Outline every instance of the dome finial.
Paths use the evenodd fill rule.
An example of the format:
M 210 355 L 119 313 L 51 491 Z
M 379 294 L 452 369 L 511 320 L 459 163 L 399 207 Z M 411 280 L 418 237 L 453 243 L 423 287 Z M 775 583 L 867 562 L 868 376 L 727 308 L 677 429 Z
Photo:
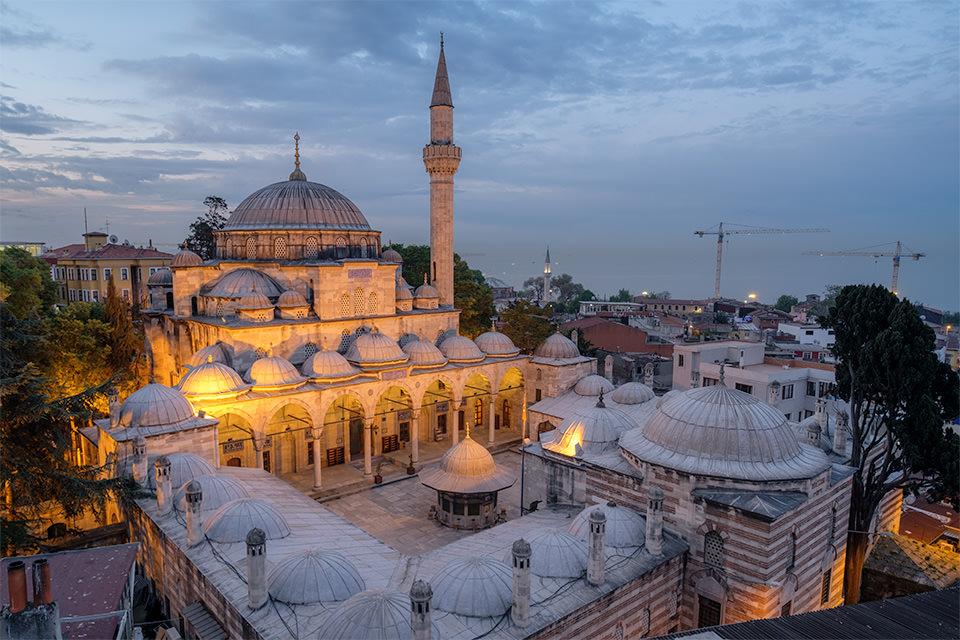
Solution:
M 721 386 L 725 386 L 725 372 L 724 374 L 725 363 L 722 362 L 720 365 L 719 380 L 719 385 Z
M 605 408 L 605 403 L 604 405 L 603 397 L 604 393 L 602 389 L 601 388 L 596 406 L 598 408 Z
M 295 170 L 289 175 L 289 180 L 306 181 L 307 179 L 305 175 L 300 168 L 300 164 L 299 143 L 300 137 L 298 132 L 296 132 L 294 137 L 295 143 Z
M 441 51 L 442 51 L 444 47 L 444 42 L 443 33 L 441 30 L 440 35 L 440 39 Z

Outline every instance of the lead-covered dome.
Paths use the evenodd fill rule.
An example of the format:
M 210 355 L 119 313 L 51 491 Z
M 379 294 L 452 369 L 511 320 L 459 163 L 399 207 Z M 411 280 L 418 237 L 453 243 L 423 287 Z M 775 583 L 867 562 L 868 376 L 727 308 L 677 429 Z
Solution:
M 536 349 L 534 353 L 534 357 L 549 359 L 558 359 L 562 360 L 579 358 L 581 355 L 576 345 L 568 338 L 559 333 L 555 333 L 549 337 L 540 345 Z
M 147 283 L 148 287 L 165 286 L 172 286 L 173 282 L 172 271 L 167 267 L 163 267 L 156 270 L 154 273 L 149 276 Z
M 491 617 L 503 615 L 512 604 L 512 573 L 510 567 L 503 562 L 487 557 L 467 557 L 455 560 L 440 570 L 430 582 L 434 592 L 432 604 L 437 609 L 465 616 L 478 617 Z
M 191 367 L 197 367 L 211 360 L 217 362 L 225 364 L 229 366 L 231 363 L 231 359 L 223 343 L 219 342 L 204 347 L 196 352 L 191 358 Z
M 519 354 L 519 350 L 507 335 L 496 331 L 490 331 L 482 334 L 476 338 L 475 343 L 479 349 L 489 356 L 498 357 L 507 357 Z
M 574 387 L 575 393 L 581 396 L 598 396 L 602 393 L 609 393 L 613 391 L 614 387 L 612 383 L 604 377 L 597 374 L 590 374 L 580 379 Z
M 189 267 L 202 265 L 203 261 L 199 255 L 188 249 L 184 247 L 184 249 L 175 254 L 170 265 L 176 267 Z
M 479 493 L 497 491 L 510 487 L 516 482 L 516 476 L 507 470 L 497 465 L 489 451 L 467 435 L 464 439 L 445 453 L 439 465 L 422 469 L 419 475 L 421 483 L 436 490 L 457 493 Z
M 144 427 L 151 427 L 177 424 L 193 418 L 193 409 L 182 393 L 177 390 L 158 383 L 150 383 L 127 397 L 120 407 L 119 428 Z
M 268 539 L 277 539 L 285 537 L 290 534 L 290 529 L 284 518 L 273 506 L 258 498 L 240 498 L 227 503 L 220 507 L 203 526 L 207 536 L 217 542 L 224 543 L 243 542 L 251 529 L 257 528 L 262 530 Z
M 595 510 L 601 510 L 606 515 L 605 536 L 605 544 L 609 547 L 638 547 L 644 545 L 646 520 L 634 510 L 617 504 L 611 501 L 605 504 L 588 506 L 578 514 L 568 528 L 568 533 L 582 540 L 587 540 L 589 535 L 589 527 L 590 513 Z
M 169 476 L 172 487 L 175 491 L 190 482 L 204 476 L 216 473 L 213 467 L 204 457 L 191 453 L 175 453 L 164 456 L 170 462 L 170 471 Z
M 485 355 L 472 340 L 464 336 L 457 335 L 453 335 L 443 340 L 439 346 L 441 353 L 449 360 L 455 362 L 476 362 L 484 359 Z
M 213 354 L 208 354 L 208 362 L 192 369 L 184 375 L 177 387 L 184 395 L 195 398 L 204 398 L 213 397 L 224 398 L 233 397 L 250 388 L 250 384 L 245 383 L 237 372 L 222 362 L 213 361 Z
M 656 411 L 642 428 L 623 434 L 620 447 L 640 461 L 692 474 L 746 480 L 763 481 L 808 478 L 828 468 L 830 464 L 822 451 L 799 443 L 794 432 L 783 414 L 749 394 L 729 388 L 722 384 L 663 395 Z
M 529 541 L 531 549 L 530 568 L 532 573 L 541 577 L 558 578 L 579 578 L 586 570 L 588 557 L 587 548 L 583 541 L 564 531 L 557 529 L 547 529 L 532 536 Z
M 605 406 L 602 401 L 598 401 L 597 406 L 579 411 L 566 419 L 552 432 L 552 440 L 541 443 L 544 449 L 568 456 L 597 455 L 619 451 L 618 443 L 622 434 L 639 426 L 630 416 L 618 409 Z
M 352 342 L 345 355 L 346 361 L 363 366 L 373 366 L 395 364 L 404 362 L 409 358 L 394 340 L 378 331 L 372 331 L 360 335 Z
M 255 390 L 268 389 L 277 390 L 298 386 L 305 381 L 305 377 L 286 359 L 276 356 L 257 359 L 252 365 L 247 375 L 248 379 L 254 386 Z
M 224 231 L 246 230 L 319 229 L 367 230 L 371 227 L 364 216 L 354 203 L 337 191 L 327 186 L 295 177 L 304 175 L 295 171 L 290 180 L 271 184 L 253 193 L 238 205 L 224 226 Z
M 304 375 L 311 378 L 344 378 L 357 376 L 361 371 L 349 363 L 344 356 L 336 351 L 323 350 L 313 354 L 303 364 L 301 370 Z
M 237 268 L 204 285 L 201 290 L 201 295 L 208 297 L 231 298 L 240 298 L 255 289 L 269 298 L 278 298 L 286 289 L 270 276 L 258 270 L 250 268 Z
M 333 552 L 326 552 L 311 548 L 288 557 L 276 565 L 270 573 L 268 581 L 270 595 L 276 599 L 289 604 L 306 604 L 324 602 L 344 601 L 365 589 L 365 583 L 353 565 L 340 554 Z
M 432 367 L 444 365 L 447 361 L 443 354 L 433 343 L 424 341 L 419 339 L 405 343 L 401 349 L 409 356 L 409 363 L 417 367 Z
M 356 594 L 340 604 L 323 623 L 322 637 L 331 640 L 354 640 L 358 638 L 375 638 L 379 640 L 407 640 L 411 637 L 410 614 L 410 599 L 408 595 L 398 591 L 383 589 L 370 589 Z
M 654 391 L 642 383 L 638 382 L 629 382 L 620 386 L 609 396 L 611 400 L 619 404 L 628 405 L 634 405 L 643 403 L 653 399 L 655 395 Z
M 215 473 L 193 478 L 192 482 L 198 483 L 202 493 L 201 509 L 205 513 L 213 512 L 226 503 L 239 498 L 249 497 L 247 490 L 240 482 L 228 477 Z M 187 485 L 183 484 L 176 492 L 174 498 L 174 503 L 180 512 L 186 512 L 186 505 L 185 494 Z

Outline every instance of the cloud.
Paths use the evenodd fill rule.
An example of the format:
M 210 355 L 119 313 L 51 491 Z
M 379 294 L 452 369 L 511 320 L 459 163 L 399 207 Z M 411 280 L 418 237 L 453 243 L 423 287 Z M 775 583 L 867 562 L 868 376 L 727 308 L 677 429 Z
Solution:
M 46 113 L 42 107 L 19 102 L 7 96 L 0 96 L 0 130 L 6 133 L 33 136 L 55 133 L 60 130 L 63 126 L 77 124 L 72 120 Z

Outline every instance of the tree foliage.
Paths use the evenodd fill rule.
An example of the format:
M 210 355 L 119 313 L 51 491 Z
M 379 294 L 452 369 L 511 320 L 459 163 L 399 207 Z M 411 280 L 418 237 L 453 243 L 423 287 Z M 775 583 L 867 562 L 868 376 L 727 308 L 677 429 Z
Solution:
M 632 294 L 626 288 L 621 288 L 616 295 L 610 297 L 610 302 L 632 302 Z
M 798 298 L 787 294 L 782 294 L 777 300 L 774 306 L 775 309 L 789 313 L 792 307 L 799 302 Z
M 505 323 L 502 330 L 524 354 L 532 354 L 535 349 L 554 332 L 554 327 L 549 321 L 549 311 L 540 308 L 523 298 L 519 298 L 505 309 L 500 312 L 500 320 Z
M 534 276 L 527 279 L 523 282 L 521 294 L 526 299 L 540 303 L 544 298 L 544 280 L 543 276 Z
M 204 260 L 215 258 L 216 246 L 214 231 L 222 229 L 225 225 L 227 220 L 228 206 L 223 198 L 211 195 L 206 197 L 202 203 L 207 207 L 207 212 L 190 225 L 191 233 L 187 241 L 188 248 L 199 255 Z
M 551 288 L 556 294 L 556 300 L 562 305 L 566 306 L 584 292 L 584 288 L 582 284 L 574 282 L 571 275 L 565 273 L 558 276 L 553 277 L 550 284 Z
M 111 373 L 126 376 L 134 371 L 144 341 L 142 336 L 135 329 L 129 305 L 117 294 L 112 274 L 108 282 L 107 294 L 104 304 L 104 312 L 105 320 L 109 327 L 109 335 L 108 340 L 110 347 L 108 358 Z
M 44 315 L 50 312 L 56 301 L 56 283 L 50 278 L 48 265 L 43 259 L 33 256 L 22 248 L 8 247 L 0 252 L 0 301 L 6 304 L 13 315 L 22 319 L 32 314 Z
M 832 350 L 837 358 L 836 381 L 838 396 L 849 403 L 851 456 L 850 464 L 856 468 L 851 503 L 845 574 L 847 602 L 854 603 L 858 600 L 860 578 L 872 521 L 882 499 L 889 491 L 899 488 L 927 492 L 935 500 L 947 500 L 956 508 L 960 507 L 959 475 L 957 461 L 960 457 L 960 438 L 946 423 L 960 413 L 960 380 L 948 366 L 938 361 L 934 353 L 934 333 L 922 321 L 915 306 L 877 285 L 850 285 L 840 289 L 827 315 L 820 320 L 821 326 L 833 329 L 836 342 Z
M 430 270 L 430 247 L 427 245 L 390 245 L 403 257 L 402 275 L 406 282 L 411 286 L 416 287 L 425 282 Z

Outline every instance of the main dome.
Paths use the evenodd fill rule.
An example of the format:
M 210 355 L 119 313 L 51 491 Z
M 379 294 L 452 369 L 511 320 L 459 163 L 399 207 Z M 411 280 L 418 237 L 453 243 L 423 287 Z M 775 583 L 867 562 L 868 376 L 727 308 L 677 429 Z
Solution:
M 238 205 L 223 228 L 226 231 L 236 230 L 319 229 L 370 230 L 370 225 L 354 203 L 337 191 L 325 185 L 295 178 L 296 171 L 289 180 L 275 183 L 260 189 L 249 196 Z

